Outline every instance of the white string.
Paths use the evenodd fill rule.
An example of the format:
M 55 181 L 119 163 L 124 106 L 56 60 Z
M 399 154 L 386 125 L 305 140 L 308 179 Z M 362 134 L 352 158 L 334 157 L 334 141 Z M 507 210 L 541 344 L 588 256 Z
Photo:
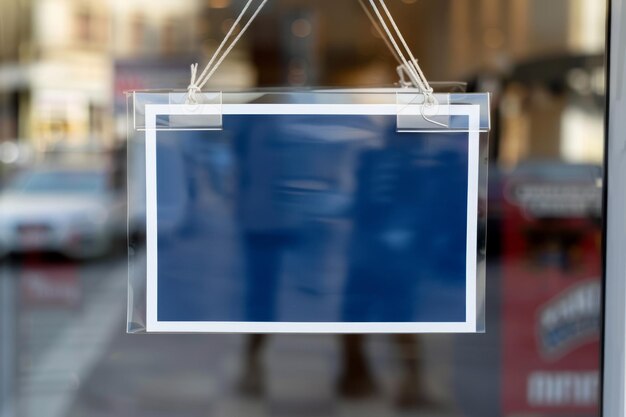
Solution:
M 404 66 L 406 70 L 407 74 L 415 86 L 423 92 L 425 91 L 425 87 L 419 78 L 418 74 L 405 58 L 404 54 L 398 44 L 378 8 L 373 0 L 368 0 L 377 17 L 388 38 L 396 51 L 398 55 L 401 59 Z
M 215 60 L 219 55 L 226 44 L 238 26 L 241 20 L 250 6 L 255 0 L 248 0 L 244 7 L 240 13 L 236 20 L 232 25 L 216 51 L 215 51 L 210 60 L 198 78 L 198 81 L 202 80 L 206 75 Z
M 382 29 L 381 29 L 379 24 L 371 13 L 364 1 L 365 0 L 359 0 L 359 3 L 379 35 L 395 58 L 398 63 L 403 67 L 404 64 L 399 56 L 389 41 Z
M 424 93 L 432 94 L 433 90 L 430 86 L 421 69 L 418 64 L 418 60 L 414 57 L 412 52 L 405 40 L 386 4 L 384 0 L 379 0 L 379 1 L 398 37 L 403 45 L 409 56 L 410 60 L 410 65 L 417 74 L 424 87 Z
M 368 8 L 363 0 L 359 0 L 359 3 L 369 19 L 371 23 L 374 27 L 389 50 L 395 58 L 399 65 L 396 69 L 397 73 L 399 77 L 399 84 L 403 87 L 408 87 L 414 84 L 411 82 L 407 82 L 404 75 L 407 75 L 407 62 L 402 60 L 402 59 L 391 44 L 388 38 L 381 28 L 379 23 Z M 418 87 L 417 84 L 413 86 Z
M 407 74 L 413 85 L 425 95 L 425 104 L 434 98 L 432 94 L 433 90 L 430 86 L 416 59 L 413 55 L 384 1 L 378 0 L 409 58 L 408 60 L 402 51 L 374 0 L 368 0 L 378 19 L 380 26 L 376 23 L 374 18 L 365 5 L 363 0 L 359 0 L 361 5 L 391 51 L 400 64 L 399 68 L 403 68 L 403 72 Z M 197 77 L 198 64 L 191 65 L 191 81 L 188 87 L 188 101 L 196 102 L 195 94 L 203 88 L 220 66 L 225 59 L 236 45 L 263 8 L 268 0 L 263 0 L 241 30 L 222 54 L 222 51 L 228 42 L 254 0 L 248 0 L 244 7 L 199 77 Z M 383 29 L 387 36 L 384 36 Z
M 231 44 L 216 63 L 211 70 L 198 86 L 202 89 L 222 63 L 244 34 L 260 12 L 267 2 L 269 0 L 264 0 L 258 7 L 242 29 L 235 38 Z
M 415 86 L 419 88 L 424 96 L 424 102 L 420 108 L 420 112 L 423 118 L 429 122 L 444 127 L 448 127 L 443 123 L 431 119 L 426 113 L 426 108 L 438 107 L 438 101 L 433 94 L 433 90 L 419 66 L 417 59 L 413 55 L 388 8 L 383 0 L 379 1 L 396 34 L 408 55 L 411 61 L 407 61 L 390 31 L 383 17 L 372 0 L 370 2 L 380 22 L 403 63 L 399 68 L 403 68 L 412 80 Z M 401 83 L 403 79 L 401 70 L 399 72 Z
M 268 0 L 264 0 L 257 8 L 245 25 L 222 55 L 222 50 L 227 44 L 231 37 L 254 0 L 248 0 L 244 7 L 218 47 L 207 64 L 199 77 L 196 77 L 197 69 L 198 64 L 192 65 L 191 81 L 188 87 L 188 102 L 196 103 L 195 93 L 200 92 L 234 47 L 254 20 Z M 217 62 L 214 61 L 220 56 Z
M 197 104 L 196 93 L 200 92 L 201 90 L 196 81 L 197 72 L 198 64 L 196 63 L 191 65 L 191 78 L 190 83 L 188 87 L 188 102 L 191 104 Z
M 232 42 L 220 57 L 210 70 L 204 77 L 199 79 L 199 86 L 201 90 L 217 70 L 224 60 L 229 54 L 239 41 L 256 18 L 267 2 L 269 0 L 263 0 L 241 30 L 237 35 Z M 233 27 L 237 25 L 240 20 L 245 12 L 245 10 L 242 12 L 233 26 Z M 204 73 L 208 70 L 209 66 L 206 67 Z M 249 0 L 249 4 L 250 2 L 253 0 Z

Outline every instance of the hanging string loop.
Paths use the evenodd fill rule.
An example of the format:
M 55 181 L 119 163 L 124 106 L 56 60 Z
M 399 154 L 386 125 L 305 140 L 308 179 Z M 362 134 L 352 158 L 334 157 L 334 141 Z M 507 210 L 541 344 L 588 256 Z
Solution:
M 424 107 L 432 107 L 437 105 L 437 100 L 433 93 L 433 89 L 430 85 L 389 10 L 384 0 L 367 0 L 358 0 L 370 20 L 399 64 L 397 70 L 400 80 L 400 87 L 412 87 L 418 89 L 424 96 Z M 268 0 L 262 0 L 235 36 L 235 32 L 255 0 L 248 0 L 220 44 L 199 76 L 197 76 L 198 63 L 191 65 L 191 79 L 188 88 L 187 103 L 197 103 L 197 95 L 208 82 L 265 6 Z
M 191 78 L 189 86 L 187 87 L 188 91 L 187 102 L 189 104 L 197 104 L 198 102 L 196 95 L 197 93 L 201 92 L 201 88 L 197 83 L 197 74 L 198 64 L 196 63 L 191 65 Z

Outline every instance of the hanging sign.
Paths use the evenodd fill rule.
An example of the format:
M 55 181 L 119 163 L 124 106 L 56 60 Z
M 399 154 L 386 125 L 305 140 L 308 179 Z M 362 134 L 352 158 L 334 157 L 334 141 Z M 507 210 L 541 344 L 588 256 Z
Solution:
M 147 251 L 146 331 L 161 332 L 375 332 L 474 332 L 483 329 L 482 302 L 483 284 L 477 256 L 485 248 L 478 214 L 486 172 L 481 154 L 481 110 L 479 105 L 452 105 L 445 108 L 451 129 L 399 131 L 396 104 L 290 104 L 225 104 L 221 105 L 149 104 L 145 106 L 146 247 Z M 215 117 L 219 111 L 219 130 L 183 129 L 185 117 Z M 160 123 L 179 123 L 176 129 L 159 129 Z
M 398 63 L 398 88 L 344 90 L 205 92 L 209 81 L 269 0 L 248 0 L 202 71 L 193 63 L 187 92 L 134 92 L 129 97 L 130 194 L 129 228 L 133 236 L 146 236 L 146 275 L 131 262 L 128 329 L 132 332 L 327 332 L 331 333 L 474 332 L 484 330 L 484 266 L 487 133 L 489 129 L 489 96 L 485 94 L 436 94 L 403 37 L 384 0 L 359 1 Z M 131 240 L 132 254 L 143 245 Z

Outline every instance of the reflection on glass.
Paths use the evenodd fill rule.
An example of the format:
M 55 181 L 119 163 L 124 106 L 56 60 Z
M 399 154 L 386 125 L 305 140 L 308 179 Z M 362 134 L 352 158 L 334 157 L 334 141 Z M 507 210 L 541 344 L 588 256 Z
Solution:
M 601 165 L 606 1 L 446 0 L 389 2 L 430 79 L 470 81 L 470 89 L 493 92 L 491 154 L 487 288 L 487 334 L 476 336 L 424 336 L 401 345 L 386 337 L 274 336 L 261 343 L 232 335 L 175 335 L 125 336 L 123 330 L 126 290 L 125 244 L 113 243 L 111 252 L 93 249 L 117 204 L 68 203 L 82 193 L 66 193 L 50 183 L 55 192 L 47 201 L 6 203 L 6 184 L 18 171 L 39 171 L 43 152 L 56 149 L 61 154 L 123 147 L 126 130 L 125 90 L 148 88 L 185 88 L 189 82 L 189 63 L 205 61 L 223 36 L 222 27 L 243 6 L 237 1 L 95 1 L 44 0 L 2 3 L 2 38 L 0 45 L 0 188 L 0 409 L 2 417 L 169 416 L 271 416 L 382 416 L 407 415 L 397 409 L 403 379 L 408 393 L 424 392 L 436 407 L 429 414 L 450 416 L 599 415 L 597 391 L 598 377 L 599 194 L 597 175 L 583 165 Z M 281 2 L 265 12 L 215 76 L 211 90 L 226 86 L 285 85 L 307 81 L 330 86 L 366 86 L 395 82 L 394 63 L 354 1 L 335 2 Z M 171 187 L 189 200 L 185 205 L 198 207 L 213 199 L 236 202 L 237 179 L 227 169 L 238 160 L 222 148 L 197 156 L 212 159 L 214 170 L 190 175 L 189 189 Z M 262 364 L 264 395 L 251 398 L 239 389 L 249 360 Z M 267 250 L 271 256 L 287 258 L 280 238 Z M 181 223 L 188 213 L 172 206 L 172 227 Z M 429 415 L 420 399 L 408 415 Z M 122 154 L 112 168 L 122 177 L 125 160 Z M 50 250 L 83 259 L 77 262 L 45 253 Z M 70 179 L 80 190 L 86 187 L 80 174 Z M 345 248 L 356 235 L 345 231 Z M 100 187 L 95 200 L 109 194 Z M 266 262 L 264 252 L 251 262 Z M 325 189 L 316 183 L 304 185 L 311 189 Z
M 0 194 L 0 209 L 2 213 L 0 220 L 0 228 L 3 232 L 0 238 L 0 253 L 25 253 L 36 250 L 60 252 L 70 257 L 86 259 L 103 255 L 110 251 L 125 233 L 124 205 L 117 193 L 109 187 L 109 173 L 104 170 L 82 169 L 74 169 L 60 167 L 28 170 L 17 174 Z

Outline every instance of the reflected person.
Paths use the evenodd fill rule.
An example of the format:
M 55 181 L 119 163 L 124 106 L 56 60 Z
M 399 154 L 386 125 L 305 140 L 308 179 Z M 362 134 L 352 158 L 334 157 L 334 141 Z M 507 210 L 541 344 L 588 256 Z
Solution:
M 329 139 L 319 127 L 325 123 L 327 127 L 340 132 L 352 121 L 334 118 L 323 121 L 311 116 L 274 116 L 263 119 L 251 118 L 235 145 L 239 169 L 238 180 L 237 205 L 242 249 L 244 254 L 245 266 L 243 320 L 255 322 L 289 321 L 293 322 L 325 319 L 336 320 L 336 309 L 332 308 L 333 298 L 338 295 L 341 284 L 337 283 L 337 289 L 332 290 L 340 271 L 334 271 L 332 258 L 341 256 L 342 251 L 336 249 L 343 229 L 330 220 L 345 216 L 351 200 L 349 191 L 355 154 L 363 139 L 356 140 L 351 136 Z M 246 394 L 261 394 L 263 386 L 262 369 L 259 358 L 267 338 L 261 334 L 248 337 L 245 349 L 245 370 L 240 382 L 240 389 Z M 312 303 L 305 309 L 290 297 L 296 294 Z M 288 274 L 284 267 L 287 255 L 292 268 L 302 271 L 295 274 Z M 277 311 L 278 294 L 289 295 L 281 310 Z M 349 125 L 348 133 L 355 129 Z
M 420 258 L 425 251 L 423 234 L 428 230 L 428 218 L 421 213 L 419 208 L 424 202 L 423 176 L 428 174 L 420 160 L 421 151 L 412 144 L 413 150 L 399 139 L 386 141 L 381 147 L 363 152 L 357 174 L 357 187 L 354 204 L 353 231 L 349 252 L 349 270 L 343 297 L 343 320 L 349 322 L 407 322 L 416 321 L 415 300 L 416 286 L 423 269 Z M 377 388 L 364 351 L 365 336 L 360 335 L 343 335 L 342 340 L 342 367 L 337 387 L 341 394 L 348 397 L 362 397 L 374 394 Z M 422 406 L 429 402 L 420 373 L 420 343 L 416 335 L 393 335 L 393 341 L 400 359 L 402 372 L 397 389 L 396 404 L 403 407 Z

